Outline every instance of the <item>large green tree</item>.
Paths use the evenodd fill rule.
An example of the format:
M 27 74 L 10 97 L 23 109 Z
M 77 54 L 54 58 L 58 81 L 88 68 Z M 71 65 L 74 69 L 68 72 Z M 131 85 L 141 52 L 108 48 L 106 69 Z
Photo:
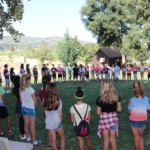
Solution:
M 129 0 L 131 1 L 126 1 L 125 6 L 125 7 L 129 8 L 126 11 L 126 22 L 127 22 L 130 29 L 128 32 L 128 34 L 123 37 L 122 52 L 128 57 L 129 55 L 134 56 L 135 59 L 141 62 L 143 62 L 146 60 L 150 59 L 150 1 L 148 0 L 139 0 L 133 1 L 135 0 Z M 131 54 L 132 52 L 133 54 L 133 55 Z
M 64 36 L 64 39 L 58 42 L 57 47 L 57 53 L 60 60 L 66 65 L 69 63 L 74 64 L 76 62 L 77 62 L 78 59 L 83 48 L 79 41 L 78 41 L 77 37 L 74 37 L 74 38 L 69 35 L 68 31 L 67 31 Z
M 81 18 L 84 24 L 88 30 L 90 30 L 97 39 L 97 42 L 102 46 L 108 47 L 109 46 L 120 46 L 122 42 L 122 36 L 127 33 L 128 28 L 125 23 L 125 19 L 124 18 L 125 14 L 122 7 L 122 4 L 117 1 L 119 0 L 86 0 L 86 2 L 85 6 L 82 7 L 81 12 Z
M 81 18 L 87 29 L 90 30 L 97 39 L 97 42 L 102 46 L 108 47 L 111 46 L 118 46 L 122 48 L 122 52 L 127 56 L 130 54 L 134 55 L 136 60 L 143 61 L 149 58 L 148 54 L 150 49 L 150 1 L 148 0 L 86 0 L 86 4 L 82 7 L 81 12 Z
M 82 61 L 87 62 L 91 62 L 92 60 L 92 58 L 98 50 L 100 48 L 99 45 L 92 43 L 85 43 L 87 44 L 83 44 L 83 48 L 80 54 L 80 55 L 79 59 Z
M 24 9 L 24 7 L 23 0 L 0 0 L 0 39 L 3 39 L 3 32 L 6 31 L 13 37 L 15 41 L 19 41 L 18 40 L 23 34 L 18 31 L 13 27 L 13 23 L 17 21 L 21 21 L 23 17 Z

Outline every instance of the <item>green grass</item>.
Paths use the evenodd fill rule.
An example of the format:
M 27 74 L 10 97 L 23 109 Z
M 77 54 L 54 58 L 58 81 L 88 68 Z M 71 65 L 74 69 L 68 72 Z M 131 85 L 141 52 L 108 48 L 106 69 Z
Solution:
M 85 90 L 85 97 L 84 101 L 90 105 L 92 109 L 91 113 L 92 117 L 90 124 L 91 129 L 91 133 L 90 133 L 93 146 L 95 149 L 100 150 L 102 149 L 102 146 L 103 140 L 97 136 L 98 120 L 98 118 L 96 114 L 96 104 L 95 106 L 96 99 L 100 92 L 100 82 L 92 81 L 88 83 L 80 83 L 78 82 L 76 86 L 75 84 L 69 82 L 65 83 L 58 83 L 59 93 L 61 100 L 62 98 L 63 106 L 63 111 L 64 117 L 63 122 L 66 140 L 66 144 L 67 150 L 78 150 L 78 147 L 74 133 L 72 124 L 70 121 L 70 107 L 76 102 L 74 98 L 74 92 L 76 89 L 77 85 L 79 85 L 81 85 Z M 127 104 L 129 99 L 133 96 L 132 89 L 131 87 L 133 82 L 132 81 L 128 82 L 120 81 L 118 82 L 114 82 L 114 85 L 117 91 L 122 98 L 123 111 L 119 114 L 119 137 L 117 138 L 117 142 L 118 150 L 133 150 L 133 141 L 131 132 L 130 128 L 128 124 L 128 115 Z M 41 139 L 42 141 L 42 146 L 46 147 L 48 146 L 48 142 L 47 131 L 45 130 L 45 126 L 43 114 L 41 105 L 40 104 L 39 99 L 38 101 L 38 107 L 36 108 L 37 118 L 36 127 L 36 131 L 37 137 Z M 12 126 L 12 130 L 15 134 L 9 138 L 15 140 L 20 140 L 19 137 L 18 121 L 17 116 L 14 112 L 15 108 L 15 103 L 16 103 L 12 95 L 13 94 L 6 94 L 6 99 L 8 104 L 8 108 L 10 115 Z M 150 122 L 148 121 L 146 130 L 145 131 L 144 139 L 145 143 L 145 150 L 149 150 L 150 136 Z M 148 81 L 144 81 L 144 85 L 146 93 L 146 95 L 150 97 L 150 84 Z M 36 93 L 41 86 L 41 84 L 40 83 L 36 89 Z M 3 128 L 5 128 L 5 124 L 3 122 L 2 124 Z

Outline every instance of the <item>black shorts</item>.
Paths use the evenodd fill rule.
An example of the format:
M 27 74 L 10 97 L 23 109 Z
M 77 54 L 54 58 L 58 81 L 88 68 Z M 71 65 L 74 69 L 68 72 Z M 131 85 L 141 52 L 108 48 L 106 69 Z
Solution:
M 89 74 L 86 74 L 86 78 L 89 78 Z
M 9 116 L 8 113 L 7 108 L 4 106 L 0 106 L 0 119 L 5 119 Z
M 148 78 L 150 78 L 150 74 L 148 74 Z
M 75 80 L 76 79 L 78 78 L 78 74 L 74 74 L 73 76 Z
M 127 76 L 131 76 L 131 73 L 127 73 Z
M 56 78 L 56 74 L 52 74 L 52 76 L 55 80 Z
M 62 78 L 62 74 L 58 74 L 58 78 Z

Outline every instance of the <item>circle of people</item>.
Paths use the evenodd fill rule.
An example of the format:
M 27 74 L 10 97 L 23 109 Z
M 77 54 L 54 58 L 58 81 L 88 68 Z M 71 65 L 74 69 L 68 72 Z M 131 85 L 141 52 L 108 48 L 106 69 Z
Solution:
M 56 80 L 57 77 L 58 79 L 58 81 L 63 82 L 61 81 L 66 81 L 67 76 L 69 80 L 69 81 L 74 80 L 76 84 L 76 82 L 78 79 L 78 77 L 80 81 L 89 81 L 89 79 L 95 80 L 96 78 L 99 82 L 100 79 L 104 79 L 119 80 L 121 72 L 122 72 L 122 80 L 131 80 L 132 75 L 133 73 L 134 80 L 137 80 L 138 78 L 138 72 L 140 72 L 141 80 L 143 80 L 145 71 L 147 72 L 147 77 L 149 81 L 150 77 L 150 65 L 147 67 L 144 66 L 142 62 L 138 67 L 136 63 L 132 64 L 125 65 L 124 63 L 121 67 L 117 64 L 112 64 L 111 68 L 108 64 L 100 64 L 94 65 L 93 63 L 90 67 L 87 63 L 85 65 L 79 64 L 81 65 L 77 65 L 76 62 L 73 67 L 71 64 L 68 64 L 68 66 L 62 65 L 61 67 L 60 63 L 56 68 L 54 64 L 53 63 L 51 68 L 49 67 L 49 63 L 45 64 L 43 64 L 42 68 L 41 69 L 41 76 L 48 75 L 51 77 L 53 82 L 57 81 Z M 23 63 L 20 66 L 19 74 L 22 76 L 24 74 L 28 74 L 32 76 L 33 74 L 34 83 L 35 87 L 37 84 L 39 75 L 37 66 L 35 65 L 31 72 L 30 65 L 31 64 L 26 64 L 26 68 Z M 8 66 L 9 65 L 5 64 L 3 73 L 5 80 L 6 84 L 6 88 L 9 88 L 10 86 L 10 80 L 13 88 L 13 76 L 15 75 L 14 68 L 11 67 L 9 72 L 8 67 Z M 2 76 L 0 72 L 0 80 L 2 80 Z
M 103 149 L 108 150 L 110 145 L 113 150 L 117 150 L 116 135 L 118 135 L 118 121 L 119 119 L 117 113 L 122 111 L 121 98 L 117 93 L 115 89 L 111 80 L 107 77 L 101 81 L 101 85 L 100 96 L 97 97 L 96 104 L 96 112 L 99 117 L 98 130 L 97 134 L 104 139 Z M 35 110 L 37 103 L 35 92 L 31 85 L 31 75 L 23 73 L 21 77 L 18 75 L 14 75 L 13 80 L 13 87 L 12 92 L 16 100 L 16 107 L 15 111 L 18 115 L 19 121 L 20 136 L 21 140 L 25 140 L 27 142 L 32 142 L 34 146 L 40 145 L 41 141 L 37 139 L 36 135 L 35 126 L 35 118 L 36 114 Z M 62 108 L 63 104 L 61 99 L 60 99 L 56 83 L 51 81 L 51 76 L 44 71 L 42 66 L 42 82 L 43 86 L 39 89 L 38 93 L 43 109 L 45 120 L 45 127 L 48 131 L 49 143 L 48 149 L 57 150 L 58 146 L 56 142 L 56 131 L 60 138 L 60 146 L 61 150 L 65 150 L 65 132 L 64 134 L 62 119 L 63 121 L 63 113 Z M 150 108 L 149 99 L 145 96 L 144 92 L 144 88 L 141 82 L 135 81 L 133 84 L 133 92 L 134 96 L 130 99 L 128 104 L 129 116 L 129 125 L 131 129 L 133 135 L 134 143 L 134 150 L 144 150 L 144 141 L 143 137 L 146 124 L 148 116 L 147 112 Z M 89 124 L 91 119 L 91 106 L 83 102 L 85 91 L 82 87 L 78 86 L 74 94 L 76 102 L 70 109 L 71 120 L 73 124 L 73 130 L 77 139 L 78 145 L 80 150 L 84 150 L 84 138 L 89 150 L 94 150 L 91 142 L 89 128 L 80 121 L 84 121 L 83 120 Z M 4 88 L 0 85 L 0 119 L 6 119 L 6 125 L 8 132 L 4 133 L 0 125 L 0 136 L 8 135 L 12 135 L 10 120 L 9 115 L 5 101 L 5 92 Z M 5 69 L 8 68 L 5 64 Z M 74 67 L 77 67 L 76 63 Z M 115 67 L 119 67 L 117 64 Z M 86 132 L 86 135 L 83 133 Z M 0 83 L 2 83 L 1 79 Z

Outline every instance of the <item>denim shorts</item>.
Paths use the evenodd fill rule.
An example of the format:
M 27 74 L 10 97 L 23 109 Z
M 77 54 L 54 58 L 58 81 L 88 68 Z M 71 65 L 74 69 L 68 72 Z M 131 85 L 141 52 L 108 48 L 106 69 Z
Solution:
M 22 115 L 25 116 L 25 115 L 30 117 L 34 117 L 35 115 L 35 109 L 28 108 L 24 107 L 21 108 L 22 112 Z
M 61 121 L 57 128 L 54 129 L 54 131 L 58 131 L 59 129 L 63 128 L 62 122 Z
M 115 123 L 112 127 L 111 125 L 111 130 L 116 131 L 117 129 L 117 125 Z
M 130 119 L 129 123 L 130 127 L 137 128 L 145 128 L 146 126 L 146 122 L 148 121 L 131 121 Z

